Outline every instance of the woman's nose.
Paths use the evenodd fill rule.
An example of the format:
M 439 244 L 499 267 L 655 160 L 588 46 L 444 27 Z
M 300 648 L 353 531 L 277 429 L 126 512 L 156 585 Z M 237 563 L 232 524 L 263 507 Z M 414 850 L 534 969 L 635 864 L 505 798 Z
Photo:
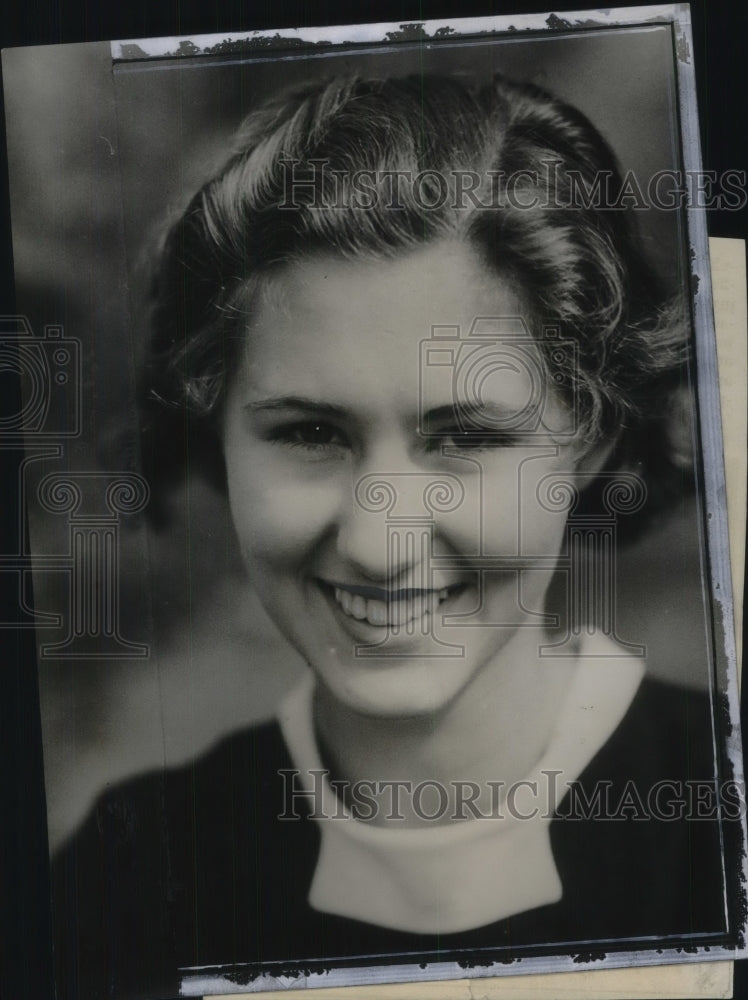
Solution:
M 397 583 L 401 586 L 426 586 L 421 578 L 428 574 L 432 542 L 437 528 L 439 505 L 444 503 L 445 491 L 461 489 L 459 482 L 447 483 L 443 477 L 435 476 L 416 469 L 403 469 L 397 472 L 385 473 L 368 472 L 354 481 L 351 495 L 339 517 L 337 539 L 338 553 L 356 573 L 367 579 L 389 585 Z
M 400 544 L 398 526 L 390 520 L 388 507 L 372 506 L 368 504 L 355 483 L 339 519 L 337 539 L 338 555 L 354 572 L 367 580 L 386 586 L 408 574 L 413 558 L 407 547 Z M 382 477 L 382 490 L 388 492 L 389 483 Z

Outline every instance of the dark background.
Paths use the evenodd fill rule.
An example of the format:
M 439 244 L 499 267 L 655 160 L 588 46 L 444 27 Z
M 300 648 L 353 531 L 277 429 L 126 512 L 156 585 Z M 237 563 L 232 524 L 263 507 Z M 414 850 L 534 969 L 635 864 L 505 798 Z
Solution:
M 49 1000 L 53 997 L 48 956 L 46 863 L 47 839 L 43 792 L 36 667 L 32 633 L 0 632 L 0 909 L 0 997 L 4 1000 Z M 210 3 L 150 0 L 110 4 L 74 0 L 52 3 L 41 0 L 7 0 L 0 12 L 0 44 L 10 46 L 221 32 L 358 22 L 400 22 L 458 16 L 482 16 L 550 10 L 546 4 L 522 2 L 425 2 L 379 0 L 351 5 L 338 2 L 251 3 L 246 0 L 214 0 Z M 737 0 L 702 0 L 691 5 L 704 168 L 713 170 L 746 169 L 746 91 L 745 41 L 748 36 L 748 6 Z M 0 168 L 0 315 L 14 312 L 7 177 L 4 162 Z M 740 212 L 710 212 L 707 225 L 711 236 L 748 237 L 748 209 Z M 3 551 L 8 551 L 18 524 L 15 490 L 0 498 Z M 11 414 L 19 408 L 12 398 L 13 385 L 0 382 L 0 407 Z M 744 963 L 736 968 L 735 997 L 748 996 L 748 972 Z M 584 3 L 564 3 L 551 8 L 557 12 L 578 10 Z M 0 593 L 0 604 L 13 603 L 16 595 Z M 9 455 L 0 451 L 0 459 L 7 464 Z

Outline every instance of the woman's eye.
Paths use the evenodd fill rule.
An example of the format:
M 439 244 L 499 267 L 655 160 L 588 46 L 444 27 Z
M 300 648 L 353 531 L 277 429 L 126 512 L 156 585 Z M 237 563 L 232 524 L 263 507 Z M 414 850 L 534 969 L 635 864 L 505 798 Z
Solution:
M 270 432 L 269 439 L 286 446 L 300 448 L 313 452 L 324 453 L 349 448 L 348 440 L 342 431 L 331 424 L 320 421 L 311 420 L 293 423 L 276 428 Z
M 484 432 L 475 430 L 467 431 L 461 428 L 447 428 L 429 436 L 426 443 L 426 450 L 431 453 L 438 452 L 443 448 L 457 448 L 461 450 L 484 450 L 510 447 L 518 443 L 517 438 L 504 432 L 496 431 L 488 431 Z

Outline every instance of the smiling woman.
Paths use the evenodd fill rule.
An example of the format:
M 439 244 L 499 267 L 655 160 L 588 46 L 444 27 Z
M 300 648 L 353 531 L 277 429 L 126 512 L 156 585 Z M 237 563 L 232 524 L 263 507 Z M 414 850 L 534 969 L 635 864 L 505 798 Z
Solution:
M 88 900 L 79 923 L 57 928 L 60 982 L 84 977 L 93 998 L 106 982 L 130 997 L 174 990 L 179 968 L 221 964 L 259 973 L 352 964 L 434 960 L 448 949 L 489 960 L 599 946 L 631 948 L 716 934 L 724 920 L 718 825 L 655 814 L 663 781 L 679 795 L 692 779 L 714 786 L 709 699 L 645 677 L 646 649 L 618 642 L 615 631 L 616 512 L 653 513 L 669 480 L 687 491 L 694 476 L 675 456 L 668 423 L 684 391 L 688 334 L 677 306 L 663 302 L 616 191 L 622 181 L 611 151 L 588 119 L 541 89 L 498 78 L 478 89 L 448 77 L 364 80 L 347 76 L 284 94 L 249 115 L 226 162 L 195 196 L 166 239 L 155 286 L 154 339 L 147 373 L 152 481 L 170 474 L 175 428 L 227 494 L 241 555 L 266 611 L 309 666 L 309 677 L 281 704 L 276 721 L 241 732 L 187 768 L 136 780 L 106 795 L 55 864 L 55 892 Z M 99 934 L 127 936 L 128 957 L 104 951 Z M 694 878 L 695 857 L 710 875 Z
M 530 616 L 517 606 L 516 572 L 482 578 L 471 568 L 450 567 L 450 557 L 505 556 L 533 568 L 539 555 L 549 557 L 545 570 L 532 573 L 523 594 L 529 607 L 541 608 L 563 536 L 566 515 L 525 501 L 521 518 L 519 482 L 530 497 L 543 477 L 575 472 L 582 448 L 572 439 L 523 431 L 518 418 L 527 421 L 528 377 L 507 344 L 504 366 L 484 384 L 481 402 L 509 428 L 493 430 L 489 421 L 480 436 L 460 431 L 457 421 L 469 401 L 455 396 L 448 381 L 428 413 L 418 413 L 420 344 L 438 322 L 469 331 L 475 316 L 516 317 L 525 312 L 506 282 L 491 273 L 468 244 L 441 241 L 392 260 L 352 262 L 320 255 L 296 262 L 271 279 L 274 291 L 254 304 L 240 368 L 231 383 L 222 417 L 229 498 L 240 546 L 253 579 L 262 580 L 262 600 L 274 620 L 338 702 L 368 716 L 416 716 L 426 713 L 474 712 L 478 699 L 505 697 L 498 680 L 512 667 L 526 671 L 528 646 L 537 647 L 537 634 L 522 628 Z M 457 507 L 434 515 L 426 551 L 401 545 L 395 556 L 382 511 L 367 510 L 355 500 L 356 484 L 371 476 L 391 485 L 403 516 L 422 517 L 424 484 L 439 485 L 443 476 L 459 480 L 465 493 Z M 544 403 L 549 426 L 572 425 L 559 397 Z M 386 661 L 357 656 L 357 645 L 379 643 L 388 638 Z M 539 677 L 538 708 L 555 696 L 554 685 Z M 482 495 L 503 512 L 501 517 L 481 517 Z M 530 758 L 547 734 L 532 730 Z M 331 719 L 319 723 L 333 741 L 336 723 Z M 433 640 L 444 641 L 443 656 L 431 657 Z M 477 749 L 464 739 L 464 754 L 472 760 Z M 520 548 L 517 533 L 521 519 L 526 533 Z M 443 557 L 437 570 L 432 557 Z

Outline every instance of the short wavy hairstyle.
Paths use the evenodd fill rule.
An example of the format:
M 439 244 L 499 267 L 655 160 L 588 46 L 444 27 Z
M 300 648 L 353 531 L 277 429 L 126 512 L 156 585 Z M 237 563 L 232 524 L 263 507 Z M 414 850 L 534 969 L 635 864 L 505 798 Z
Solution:
M 615 201 L 623 180 L 611 148 L 585 116 L 540 88 L 496 76 L 486 85 L 472 86 L 454 77 L 336 78 L 281 94 L 250 114 L 238 131 L 232 151 L 221 168 L 197 192 L 164 240 L 153 286 L 153 338 L 143 380 L 147 409 L 144 462 L 153 480 L 172 481 L 186 458 L 220 484 L 224 476 L 217 430 L 222 404 L 252 309 L 252 291 L 264 276 L 306 255 L 324 251 L 348 259 L 392 259 L 440 239 L 462 239 L 479 253 L 487 268 L 517 284 L 531 308 L 527 320 L 534 333 L 549 324 L 578 345 L 573 360 L 538 337 L 546 368 L 561 392 L 574 400 L 580 432 L 591 445 L 603 441 L 613 445 L 609 468 L 630 468 L 650 482 L 678 464 L 668 429 L 675 394 L 683 384 L 688 338 L 682 310 L 664 302 L 657 278 L 642 252 L 632 213 Z M 418 178 L 393 192 L 393 177 Z

